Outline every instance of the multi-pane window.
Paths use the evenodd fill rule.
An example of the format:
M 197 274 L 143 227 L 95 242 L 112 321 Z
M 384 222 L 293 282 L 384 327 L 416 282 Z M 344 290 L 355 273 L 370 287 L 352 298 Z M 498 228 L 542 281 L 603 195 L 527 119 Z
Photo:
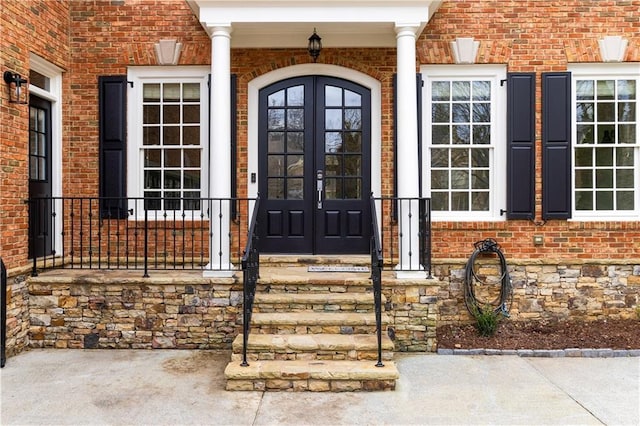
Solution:
M 492 123 L 491 110 L 491 81 L 483 80 L 446 80 L 433 82 L 431 86 L 431 142 L 430 153 L 432 206 L 434 210 L 449 211 L 488 211 L 490 207 L 490 169 L 492 152 L 491 127 Z
M 626 75 L 614 76 L 584 76 L 574 74 L 574 92 L 575 132 L 573 158 L 574 166 L 574 204 L 577 218 L 583 216 L 608 214 L 612 216 L 620 216 L 638 211 L 638 183 L 637 178 L 639 145 L 637 95 L 639 76 Z
M 146 200 L 146 208 L 153 210 L 200 210 L 200 198 L 202 194 L 202 137 L 203 125 L 201 121 L 202 93 L 200 82 L 145 82 L 142 87 L 142 153 L 143 193 Z
M 434 219 L 459 220 L 501 220 L 500 210 L 505 208 L 506 192 L 504 177 L 506 173 L 505 161 L 506 147 L 505 137 L 506 93 L 499 83 L 507 77 L 504 66 L 423 66 L 422 75 L 425 82 L 423 92 L 424 141 L 423 158 L 423 183 L 431 199 Z

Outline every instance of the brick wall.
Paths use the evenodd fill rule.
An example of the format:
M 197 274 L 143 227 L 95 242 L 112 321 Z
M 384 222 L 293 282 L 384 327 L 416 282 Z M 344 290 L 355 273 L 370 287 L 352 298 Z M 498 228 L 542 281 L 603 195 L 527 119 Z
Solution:
M 2 79 L 0 94 L 0 191 L 2 202 L 0 208 L 0 254 L 9 269 L 18 266 L 27 259 L 27 206 L 24 201 L 28 196 L 28 105 L 9 104 L 7 86 Z M 43 0 L 4 0 L 0 6 L 0 26 L 2 33 L 0 40 L 0 72 L 11 71 L 28 78 L 30 67 L 29 63 L 30 53 L 34 53 L 61 68 L 68 69 L 70 52 L 68 46 L 69 2 L 60 0 L 55 1 Z
M 558 220 L 542 221 L 541 116 L 540 108 L 541 92 L 541 72 L 565 71 L 569 62 L 601 62 L 597 40 L 607 35 L 619 35 L 629 40 L 625 62 L 640 62 L 640 1 L 602 1 L 574 0 L 558 2 L 507 0 L 478 2 L 477 1 L 444 1 L 418 40 L 418 55 L 420 64 L 453 64 L 449 43 L 457 37 L 472 37 L 481 42 L 476 62 L 483 64 L 506 64 L 509 72 L 533 72 L 537 73 L 536 90 L 537 108 L 536 123 L 536 221 L 511 220 L 506 222 L 490 223 L 480 222 L 460 223 L 434 222 L 434 258 L 459 258 L 468 256 L 473 250 L 473 242 L 487 238 L 494 238 L 501 244 L 507 256 L 512 259 L 638 259 L 640 255 L 640 228 L 637 222 L 572 222 Z M 535 234 L 543 236 L 544 244 L 539 246 L 532 244 Z

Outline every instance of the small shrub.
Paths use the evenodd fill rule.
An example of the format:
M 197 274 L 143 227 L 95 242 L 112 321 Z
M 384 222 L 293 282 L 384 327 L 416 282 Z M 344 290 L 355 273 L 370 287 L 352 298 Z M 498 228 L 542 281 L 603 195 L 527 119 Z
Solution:
M 480 335 L 485 337 L 489 337 L 494 335 L 497 329 L 499 323 L 500 317 L 500 313 L 496 312 L 490 307 L 485 307 L 481 308 L 478 308 L 475 313 L 474 316 L 476 320 L 476 327 Z

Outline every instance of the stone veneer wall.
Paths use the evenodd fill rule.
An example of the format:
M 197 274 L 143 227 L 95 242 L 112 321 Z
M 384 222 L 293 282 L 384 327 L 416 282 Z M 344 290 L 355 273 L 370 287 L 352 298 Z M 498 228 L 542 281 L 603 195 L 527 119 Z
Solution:
M 21 352 L 28 346 L 30 328 L 29 305 L 29 290 L 26 275 L 19 273 L 13 273 L 9 272 L 7 279 L 7 289 L 6 300 L 7 306 L 6 333 L 6 355 L 9 357 Z
M 97 276 L 102 273 L 65 282 L 64 274 L 58 274 L 56 279 L 47 278 L 48 273 L 36 278 L 12 278 L 9 294 L 7 354 L 12 355 L 26 348 L 134 348 L 229 349 L 235 336 L 241 332 L 242 312 L 242 285 L 232 280 L 226 283 L 205 283 L 202 278 L 174 279 L 155 277 L 150 280 L 126 278 L 117 284 L 102 282 Z M 640 302 L 640 264 L 532 264 L 509 264 L 514 290 L 510 321 L 541 320 L 591 320 L 609 318 L 636 318 Z M 397 280 L 385 277 L 383 291 L 387 299 L 385 312 L 392 318 L 388 328 L 398 351 L 435 351 L 437 347 L 435 328 L 440 324 L 472 321 L 463 303 L 464 262 L 452 262 L 435 265 L 433 279 Z M 352 288 L 337 286 L 334 291 L 370 291 L 368 287 Z

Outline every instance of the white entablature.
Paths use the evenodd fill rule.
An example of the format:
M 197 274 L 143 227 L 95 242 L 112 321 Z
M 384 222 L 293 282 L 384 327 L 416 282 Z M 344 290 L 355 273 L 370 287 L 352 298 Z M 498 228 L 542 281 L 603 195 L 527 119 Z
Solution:
M 376 0 L 325 0 L 321 1 L 303 0 L 256 0 L 250 1 L 186 0 L 210 36 L 215 27 L 231 27 L 233 32 L 231 47 L 238 48 L 276 47 L 281 48 L 306 48 L 308 38 L 315 28 L 320 36 L 324 47 L 396 47 L 396 27 L 411 27 L 415 29 L 416 34 L 420 34 L 433 14 L 440 5 L 441 0 L 406 0 L 402 1 Z

